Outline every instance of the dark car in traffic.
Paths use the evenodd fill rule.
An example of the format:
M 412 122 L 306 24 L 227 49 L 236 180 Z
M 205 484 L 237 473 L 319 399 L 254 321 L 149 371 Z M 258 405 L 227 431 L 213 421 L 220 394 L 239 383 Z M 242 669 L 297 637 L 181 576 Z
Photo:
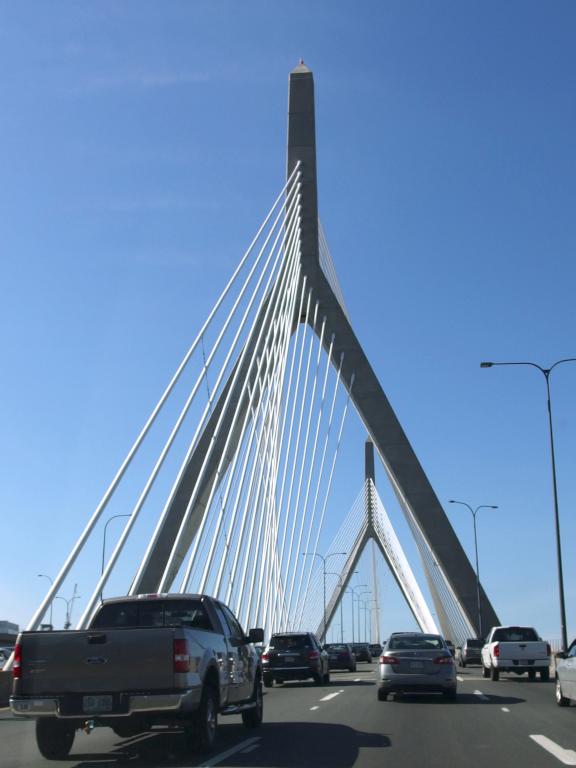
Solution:
M 464 668 L 469 664 L 476 664 L 481 665 L 481 650 L 483 645 L 483 641 L 475 638 L 468 638 L 461 647 L 457 648 L 456 653 L 456 660 L 459 666 Z
M 341 644 L 333 643 L 325 645 L 325 649 L 328 653 L 329 665 L 329 669 L 346 669 L 351 672 L 356 672 L 356 657 L 350 645 L 348 644 Z
M 313 679 L 317 685 L 328 684 L 330 679 L 328 653 L 321 646 L 315 635 L 310 632 L 274 633 L 262 655 L 263 675 L 263 682 L 265 687 L 271 687 L 275 682 L 280 683 L 289 680 L 302 680 Z
M 371 643 L 369 646 L 370 651 L 372 658 L 377 658 L 381 655 L 382 651 L 382 646 L 378 643 Z
M 372 656 L 369 644 L 365 643 L 353 643 L 352 648 L 355 654 L 357 661 L 372 663 Z

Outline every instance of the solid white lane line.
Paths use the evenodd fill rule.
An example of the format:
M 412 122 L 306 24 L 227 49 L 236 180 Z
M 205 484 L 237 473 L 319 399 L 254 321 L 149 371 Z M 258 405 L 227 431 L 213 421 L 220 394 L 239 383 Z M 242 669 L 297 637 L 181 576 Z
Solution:
M 504 712 L 510 713 L 509 712 L 511 711 L 508 708 L 504 707 L 503 707 L 500 709 Z
M 319 709 L 319 707 L 318 706 L 314 706 L 310 708 L 310 711 L 313 711 Z
M 321 703 L 323 701 L 328 701 L 339 695 L 343 691 L 337 691 L 337 692 L 330 694 L 320 699 Z
M 570 766 L 576 766 L 576 753 L 575 751 L 563 748 L 550 739 L 542 735 L 530 735 L 530 738 L 533 740 L 564 764 Z
M 236 753 L 254 745 L 261 740 L 261 737 L 253 737 L 242 742 L 230 749 L 215 756 L 201 764 L 200 768 L 209 768 L 216 765 Z
M 482 700 L 487 701 L 489 700 L 489 697 L 479 690 L 476 690 L 472 693 Z

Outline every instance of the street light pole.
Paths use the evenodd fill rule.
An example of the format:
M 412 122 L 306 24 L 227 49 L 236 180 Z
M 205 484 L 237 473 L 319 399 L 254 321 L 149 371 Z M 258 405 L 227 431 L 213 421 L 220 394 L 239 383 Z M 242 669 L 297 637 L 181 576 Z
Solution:
M 52 629 L 53 627 L 53 598 L 50 603 L 50 607 L 49 622 Z M 37 574 L 38 577 L 42 577 L 47 578 L 50 582 L 52 586 L 53 584 L 53 578 L 45 574 Z
M 568 648 L 565 603 L 561 544 L 558 500 L 555 456 L 552 421 L 551 397 L 549 379 L 552 370 L 559 365 L 568 362 L 576 362 L 576 358 L 567 358 L 556 361 L 548 369 L 532 362 L 480 362 L 480 368 L 487 368 L 498 366 L 510 366 L 515 365 L 530 366 L 536 368 L 544 375 L 546 382 L 549 431 L 551 459 L 553 492 L 557 563 L 558 574 L 561 630 L 562 651 L 566 652 Z
M 462 505 L 469 509 L 472 514 L 473 519 L 474 539 L 475 549 L 476 573 L 477 610 L 478 632 L 478 638 L 482 640 L 483 632 L 481 607 L 480 590 L 479 563 L 478 554 L 476 516 L 477 512 L 483 508 L 498 509 L 498 505 L 481 505 L 473 509 L 470 505 L 465 502 L 454 500 L 449 500 L 449 503 Z
M 322 624 L 323 628 L 321 640 L 321 644 L 326 642 L 326 564 L 327 560 L 334 556 L 342 556 L 347 554 L 347 552 L 341 552 L 331 553 L 325 556 L 322 555 L 316 552 L 304 552 L 301 556 L 313 556 L 318 557 L 322 560 L 323 566 L 323 622 Z
M 361 596 L 366 594 L 372 594 L 372 590 L 366 590 L 364 591 L 359 593 L 357 600 L 358 604 L 358 628 L 359 640 L 360 638 L 360 633 L 361 635 L 360 626 L 360 607 L 359 603 L 361 602 L 365 605 L 366 604 L 364 600 L 361 600 Z
M 354 587 L 350 586 L 350 590 L 352 594 L 352 642 L 355 643 L 355 627 L 354 606 L 354 600 L 356 596 L 355 591 L 363 587 L 367 587 L 367 584 L 361 584 Z M 360 629 L 358 625 L 358 630 Z

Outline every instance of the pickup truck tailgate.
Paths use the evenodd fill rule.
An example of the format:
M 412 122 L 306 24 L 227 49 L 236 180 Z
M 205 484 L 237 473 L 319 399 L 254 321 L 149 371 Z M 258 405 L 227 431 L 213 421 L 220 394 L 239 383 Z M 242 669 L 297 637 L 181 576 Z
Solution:
M 44 632 L 22 633 L 22 662 L 21 695 L 38 695 L 54 693 L 106 692 L 143 691 L 142 684 L 145 679 L 145 691 L 168 689 L 175 687 L 175 676 L 173 670 L 173 648 L 174 628 L 158 628 L 153 631 L 145 628 L 128 628 L 62 632 Z
M 499 656 L 500 662 L 508 660 L 519 660 L 517 661 L 544 659 L 548 657 L 547 644 L 542 641 L 531 641 L 529 642 L 499 642 Z

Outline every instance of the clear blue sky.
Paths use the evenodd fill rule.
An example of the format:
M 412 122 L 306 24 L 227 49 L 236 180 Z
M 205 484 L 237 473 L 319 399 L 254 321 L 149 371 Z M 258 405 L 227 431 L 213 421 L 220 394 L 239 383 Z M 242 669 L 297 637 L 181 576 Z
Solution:
M 480 360 L 531 360 L 547 365 L 562 357 L 576 357 L 575 266 L 576 224 L 576 5 L 571 0 L 543 3 L 526 0 L 323 2 L 0 2 L 0 326 L 2 357 L 0 384 L 0 509 L 3 536 L 0 617 L 26 624 L 47 586 L 37 573 L 54 575 L 284 180 L 287 76 L 302 56 L 316 76 L 319 208 L 355 330 L 467 552 L 473 554 L 472 525 L 466 511 L 446 504 L 450 497 L 501 508 L 478 519 L 482 580 L 502 621 L 534 624 L 546 637 L 559 637 L 556 569 L 544 380 L 531 368 L 480 370 Z M 570 637 L 576 633 L 576 471 L 576 363 L 556 369 L 552 380 Z M 352 504 L 362 483 L 364 434 L 356 419 L 350 421 L 338 483 L 347 505 Z M 388 632 L 408 617 L 389 577 Z M 377 478 L 384 501 L 390 500 L 381 471 Z

